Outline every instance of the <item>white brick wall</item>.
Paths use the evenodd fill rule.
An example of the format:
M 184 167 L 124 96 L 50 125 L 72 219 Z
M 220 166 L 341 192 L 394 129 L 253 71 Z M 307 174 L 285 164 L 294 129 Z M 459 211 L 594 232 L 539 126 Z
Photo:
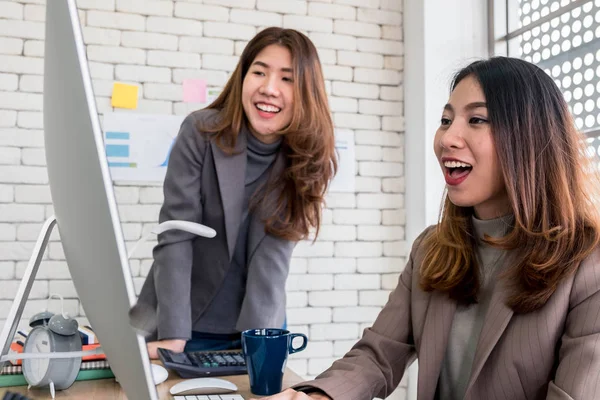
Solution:
M 306 377 L 318 374 L 352 346 L 377 315 L 402 272 L 409 247 L 405 241 L 404 179 L 403 54 L 402 0 L 77 0 L 98 107 L 101 114 L 111 110 L 110 99 L 113 81 L 136 83 L 140 89 L 139 113 L 185 114 L 194 109 L 181 101 L 183 79 L 204 78 L 210 87 L 224 85 L 248 40 L 262 28 L 273 25 L 297 29 L 307 34 L 318 48 L 336 127 L 354 131 L 357 161 L 356 193 L 329 193 L 318 240 L 301 242 L 295 251 L 288 281 L 288 322 L 292 330 L 310 335 L 308 350 L 294 355 L 288 365 Z M 0 0 L 0 327 L 3 322 L 43 222 L 53 212 L 45 167 L 42 103 L 45 0 Z M 161 185 L 140 186 L 116 181 L 115 191 L 126 242 L 132 244 L 155 223 L 163 197 Z M 67 309 L 84 320 L 84 312 L 76 296 L 57 233 L 54 233 L 25 312 L 25 319 L 44 306 L 47 294 L 57 292 L 67 297 Z M 138 291 L 151 265 L 151 251 L 156 240 L 150 240 L 130 263 Z M 404 383 L 393 399 L 405 399 Z

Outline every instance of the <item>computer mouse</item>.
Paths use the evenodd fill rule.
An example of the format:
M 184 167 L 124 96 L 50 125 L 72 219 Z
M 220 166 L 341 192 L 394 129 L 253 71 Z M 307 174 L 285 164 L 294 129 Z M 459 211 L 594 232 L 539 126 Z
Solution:
M 168 371 L 163 367 L 157 364 L 152 363 L 151 365 L 151 369 L 153 378 L 155 385 L 158 385 L 163 382 L 168 378 Z
M 195 378 L 191 379 L 185 380 L 176 384 L 170 388 L 170 393 L 173 395 L 183 395 L 206 394 L 222 394 L 234 392 L 238 389 L 236 385 L 224 379 L 212 378 Z

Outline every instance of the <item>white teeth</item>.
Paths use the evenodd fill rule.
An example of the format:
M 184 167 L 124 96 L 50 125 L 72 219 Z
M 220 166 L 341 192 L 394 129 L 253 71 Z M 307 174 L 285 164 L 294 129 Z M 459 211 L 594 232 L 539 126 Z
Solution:
M 263 111 L 268 112 L 276 113 L 280 111 L 280 108 L 265 104 L 259 103 L 255 105 L 259 109 Z
M 463 162 L 457 161 L 445 161 L 444 164 L 445 167 L 450 168 L 455 168 L 462 167 L 467 168 L 471 168 L 473 167 L 469 164 Z

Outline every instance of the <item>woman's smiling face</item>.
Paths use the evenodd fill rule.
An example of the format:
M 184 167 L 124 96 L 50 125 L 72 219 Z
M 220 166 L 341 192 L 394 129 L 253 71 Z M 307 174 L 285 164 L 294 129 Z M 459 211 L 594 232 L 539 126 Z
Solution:
M 277 133 L 287 127 L 292 119 L 294 98 L 294 85 L 291 53 L 286 47 L 274 44 L 266 47 L 256 56 L 244 78 L 242 90 L 242 104 L 252 132 L 258 139 L 266 143 L 271 143 L 277 140 Z
M 441 124 L 436 133 L 434 143 L 434 150 L 444 174 L 449 199 L 454 204 L 461 207 L 473 207 L 477 217 L 481 219 L 489 219 L 504 215 L 510 211 L 510 205 L 498 159 L 488 118 L 488 113 L 485 96 L 478 81 L 472 76 L 468 76 L 458 83 L 445 107 L 441 120 Z

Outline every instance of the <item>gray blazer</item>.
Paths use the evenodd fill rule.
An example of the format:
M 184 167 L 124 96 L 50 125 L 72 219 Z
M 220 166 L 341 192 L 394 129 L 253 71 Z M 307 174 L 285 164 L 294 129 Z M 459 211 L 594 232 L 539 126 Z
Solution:
M 497 400 L 600 400 L 600 248 L 581 263 L 575 274 L 563 280 L 545 305 L 537 311 L 525 314 L 515 314 L 505 304 L 508 288 L 500 282 L 495 286 L 477 347 L 470 377 L 464 400 L 492 399 Z M 457 303 L 441 292 L 424 292 L 419 285 L 419 270 L 425 253 L 417 238 L 408 262 L 395 289 L 371 328 L 366 329 L 362 338 L 344 358 L 337 361 L 314 381 L 299 383 L 298 388 L 309 386 L 320 388 L 336 400 L 369 400 L 376 396 L 386 398 L 399 383 L 407 366 L 418 356 L 419 364 L 417 395 L 418 400 L 432 400 L 437 398 L 436 390 Z
M 216 230 L 217 236 L 211 239 L 199 237 L 183 231 L 171 230 L 160 234 L 153 252 L 154 261 L 136 304 L 130 311 L 131 324 L 148 337 L 154 339 L 182 338 L 189 340 L 194 323 L 208 306 L 222 284 L 231 262 L 242 216 L 246 162 L 246 143 L 249 132 L 246 126 L 239 134 L 234 155 L 226 155 L 207 135 L 197 130 L 197 121 L 209 121 L 216 117 L 216 110 L 200 110 L 189 115 L 183 122 L 171 153 L 164 183 L 164 202 L 159 215 L 159 222 L 176 219 L 202 223 Z M 248 230 L 247 284 L 245 296 L 236 328 L 242 330 L 259 327 L 280 327 L 284 324 L 286 303 L 285 287 L 291 256 L 295 243 L 265 233 L 263 221 L 267 215 L 266 206 L 257 210 Z M 279 174 L 284 170 L 285 156 L 279 153 L 269 174 Z M 273 201 L 278 193 L 273 193 L 268 200 Z

